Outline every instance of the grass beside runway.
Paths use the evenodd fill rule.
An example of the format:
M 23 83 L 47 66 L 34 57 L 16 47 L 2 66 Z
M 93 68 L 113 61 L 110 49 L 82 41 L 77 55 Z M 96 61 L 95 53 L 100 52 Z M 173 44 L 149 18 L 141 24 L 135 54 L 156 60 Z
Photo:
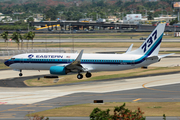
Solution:
M 11 67 L 8 67 L 3 63 L 0 62 L 0 69 L 9 69 Z
M 100 42 L 95 43 L 89 42 L 84 42 L 86 43 L 80 42 L 82 43 L 77 43 L 75 42 L 74 44 L 70 43 L 54 43 L 49 41 L 48 43 L 44 42 L 35 42 L 33 45 L 33 49 L 39 49 L 50 48 L 48 47 L 53 48 L 57 48 L 58 50 L 58 47 L 68 47 L 72 48 L 73 44 L 74 46 L 74 48 L 128 48 L 132 43 L 133 42 L 102 42 L 104 43 Z M 179 48 L 180 44 L 180 42 L 162 42 L 161 44 L 161 48 Z M 32 44 L 30 41 L 28 44 L 24 42 L 23 44 L 23 48 L 22 49 L 26 50 L 27 49 L 32 49 Z M 10 49 L 15 48 L 17 49 L 17 44 L 13 42 L 12 42 L 8 44 L 8 48 Z M 133 43 L 133 49 L 134 48 L 139 48 L 143 41 L 141 41 Z M 6 49 L 7 47 L 7 43 L 2 43 L 1 41 L 0 46 L 0 47 Z M 21 43 L 19 44 L 19 48 L 21 51 Z M 28 48 L 27 47 L 28 45 Z M 117 50 L 118 52 L 118 49 Z
M 125 39 L 131 39 L 132 36 L 132 39 L 140 39 L 142 37 L 148 37 L 151 32 L 130 32 L 114 33 L 73 33 L 73 32 L 70 34 L 62 34 L 62 32 L 59 36 L 59 34 L 39 34 L 37 33 L 35 37 L 35 39 L 43 39 L 41 38 L 48 39 L 46 38 L 50 39 L 55 38 L 53 39 L 57 38 L 56 39 L 60 37 L 60 38 L 67 39 L 77 38 L 78 39 L 87 39 L 92 38 L 90 39 L 95 39 L 99 38 L 100 39 L 106 38 L 110 38 L 114 39 L 112 38 Z M 178 39 L 178 37 L 174 37 L 174 32 L 165 32 L 166 35 L 163 36 L 163 38 L 168 39 Z
M 35 79 L 25 80 L 24 83 L 28 86 L 47 86 L 63 84 L 74 83 L 79 82 L 90 81 L 97 80 L 108 79 L 119 78 L 136 76 L 147 75 L 157 74 L 164 73 L 179 71 L 180 71 L 180 67 L 178 66 L 176 67 L 149 67 L 148 69 L 144 69 L 138 68 L 129 70 L 119 71 L 115 71 L 97 72 L 92 72 L 92 76 L 91 78 L 87 78 L 85 77 L 85 73 L 83 73 L 84 77 L 83 79 L 77 79 L 77 74 L 66 75 L 62 75 L 58 77 L 60 78 L 59 81 L 56 83 L 54 83 L 54 80 L 56 79 L 42 78 L 39 80 Z
M 35 113 L 29 115 L 31 116 L 36 115 L 50 117 L 82 117 L 86 116 L 88 117 L 93 110 L 93 109 L 97 107 L 101 109 L 102 110 L 110 109 L 110 113 L 112 116 L 115 105 L 116 106 L 120 106 L 123 105 L 123 102 L 112 102 L 114 103 L 96 104 L 87 104 L 75 105 L 62 107 Z M 137 110 L 137 109 L 139 106 L 143 113 L 144 112 L 143 116 L 160 116 L 162 117 L 164 113 L 167 116 L 180 116 L 180 102 L 126 102 L 126 104 L 125 108 L 127 108 L 132 111 Z

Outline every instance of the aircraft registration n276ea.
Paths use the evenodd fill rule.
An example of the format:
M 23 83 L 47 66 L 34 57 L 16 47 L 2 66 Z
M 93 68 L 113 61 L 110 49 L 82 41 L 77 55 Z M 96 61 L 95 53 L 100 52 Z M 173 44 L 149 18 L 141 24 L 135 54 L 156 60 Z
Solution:
M 78 73 L 77 77 L 78 79 L 82 79 L 83 77 L 82 72 L 86 72 L 86 77 L 88 78 L 92 76 L 91 72 L 94 71 L 117 71 L 131 69 L 140 67 L 147 68 L 150 64 L 155 63 L 160 61 L 160 59 L 171 54 L 169 54 L 158 56 L 160 46 L 164 32 L 165 26 L 165 24 L 159 24 L 139 48 L 133 51 L 131 51 L 133 44 L 129 47 L 126 53 L 120 54 L 83 54 L 83 49 L 79 54 L 77 53 L 31 53 L 21 54 L 14 56 L 10 59 L 6 61 L 5 62 L 4 64 L 16 70 L 20 70 L 19 76 L 22 76 L 22 70 L 50 70 L 50 73 L 53 74 L 59 75 L 63 75 L 67 74 L 71 72 L 76 72 Z

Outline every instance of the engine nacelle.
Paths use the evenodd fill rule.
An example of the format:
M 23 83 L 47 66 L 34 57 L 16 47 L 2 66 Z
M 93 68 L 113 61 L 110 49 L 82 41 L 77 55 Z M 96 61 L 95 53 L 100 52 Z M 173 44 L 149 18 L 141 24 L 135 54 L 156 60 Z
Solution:
M 55 74 L 62 75 L 66 75 L 68 73 L 65 67 L 61 66 L 53 66 L 51 67 L 50 68 L 50 74 Z

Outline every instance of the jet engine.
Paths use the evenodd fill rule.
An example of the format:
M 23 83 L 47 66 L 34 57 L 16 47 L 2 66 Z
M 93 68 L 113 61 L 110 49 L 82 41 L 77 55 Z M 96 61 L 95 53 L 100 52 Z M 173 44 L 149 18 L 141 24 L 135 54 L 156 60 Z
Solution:
M 71 72 L 64 67 L 62 66 L 53 66 L 51 67 L 50 68 L 50 74 L 56 74 L 61 75 L 65 75 L 69 72 Z

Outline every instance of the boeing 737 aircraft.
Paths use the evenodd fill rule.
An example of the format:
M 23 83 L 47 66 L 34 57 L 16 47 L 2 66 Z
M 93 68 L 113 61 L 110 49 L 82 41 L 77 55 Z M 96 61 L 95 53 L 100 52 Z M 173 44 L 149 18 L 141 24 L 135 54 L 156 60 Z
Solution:
M 171 54 L 161 55 L 163 56 L 158 56 L 158 54 L 163 35 L 165 27 L 165 24 L 159 24 L 144 42 L 139 48 L 133 51 L 131 51 L 132 48 L 132 44 L 129 48 L 124 54 L 83 54 L 83 49 L 79 54 L 77 53 L 31 53 L 21 54 L 14 56 L 10 59 L 5 62 L 4 64 L 16 70 L 20 70 L 19 76 L 22 76 L 22 70 L 50 70 L 50 73 L 53 74 L 59 75 L 63 75 L 67 74 L 71 72 L 76 72 L 78 73 L 77 77 L 78 79 L 82 79 L 83 77 L 82 72 L 86 72 L 86 77 L 88 78 L 92 76 L 91 72 L 94 71 L 115 71 L 124 70 L 142 67 L 145 68 L 151 64 L 160 61 L 160 59 Z

